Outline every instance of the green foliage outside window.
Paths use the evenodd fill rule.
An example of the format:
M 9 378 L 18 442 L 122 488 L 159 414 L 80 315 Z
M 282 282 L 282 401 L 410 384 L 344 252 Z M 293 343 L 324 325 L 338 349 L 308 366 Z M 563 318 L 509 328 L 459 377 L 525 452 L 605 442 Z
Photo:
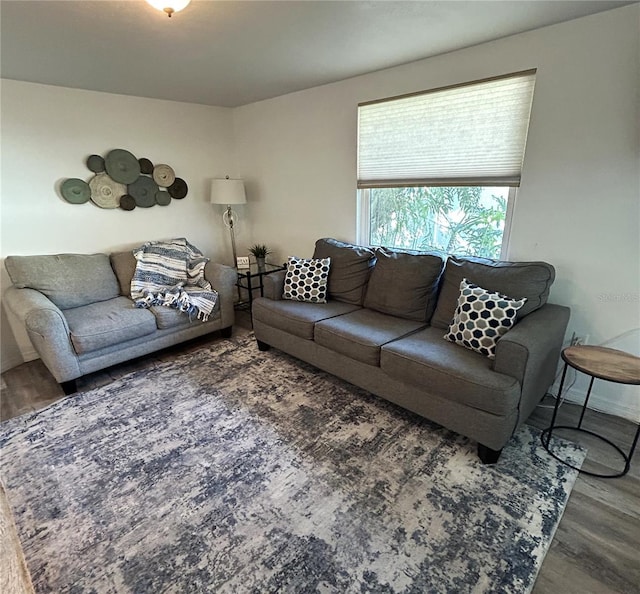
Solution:
M 421 250 L 439 250 L 449 254 L 470 255 L 499 259 L 500 255 L 507 207 L 508 188 L 458 187 L 406 187 L 408 188 L 370 189 L 370 243 L 374 245 Z

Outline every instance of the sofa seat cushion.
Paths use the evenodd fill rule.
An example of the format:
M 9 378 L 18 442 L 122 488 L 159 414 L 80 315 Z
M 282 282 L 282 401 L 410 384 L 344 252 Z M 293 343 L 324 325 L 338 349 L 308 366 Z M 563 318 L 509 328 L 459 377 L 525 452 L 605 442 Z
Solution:
M 345 314 L 360 309 L 359 306 L 331 300 L 326 303 L 312 303 L 283 300 L 276 301 L 265 298 L 258 298 L 253 302 L 252 313 L 253 319 L 304 339 L 310 340 L 314 339 L 314 327 L 317 322 Z
M 518 381 L 509 376 L 493 371 L 491 360 L 480 354 L 445 340 L 441 329 L 431 327 L 386 345 L 381 350 L 381 368 L 391 377 L 422 387 L 429 392 L 483 411 L 502 416 L 510 413 L 517 408 L 521 389 Z
M 71 340 L 76 352 L 81 354 L 116 345 L 129 340 L 154 333 L 157 328 L 155 316 L 148 310 L 135 308 L 131 299 L 122 296 L 105 301 L 63 311 L 69 327 Z
M 412 333 L 424 327 L 423 323 L 391 316 L 364 308 L 351 313 L 318 322 L 315 327 L 314 339 L 316 343 L 351 358 L 373 366 L 379 366 L 380 360 L 380 349 L 382 345 Z
M 106 254 L 60 254 L 56 255 L 10 256 L 5 259 L 5 266 L 14 285 L 18 288 L 29 288 L 39 291 L 45 295 L 57 306 L 61 309 L 75 308 L 97 302 L 104 301 L 117 297 L 120 292 L 118 281 L 111 266 L 109 258 Z

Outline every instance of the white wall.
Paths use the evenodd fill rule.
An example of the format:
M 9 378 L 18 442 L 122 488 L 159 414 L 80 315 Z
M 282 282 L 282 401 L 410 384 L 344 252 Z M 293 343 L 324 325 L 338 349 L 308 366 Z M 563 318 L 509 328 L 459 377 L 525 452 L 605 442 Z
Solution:
M 72 252 L 89 253 L 128 249 L 149 240 L 185 236 L 211 258 L 231 263 L 228 231 L 222 226 L 221 211 L 208 203 L 210 178 L 235 174 L 232 115 L 229 109 L 78 90 L 7 80 L 3 80 L 1 90 L 2 155 L 1 201 L 2 229 L 0 255 Z M 147 157 L 155 163 L 167 163 L 189 184 L 189 193 L 184 200 L 174 200 L 166 207 L 138 208 L 129 212 L 118 209 L 101 209 L 90 203 L 72 206 L 59 196 L 59 185 L 65 178 L 78 177 L 88 181 L 92 175 L 84 162 L 90 154 L 106 155 L 112 148 L 125 148 L 138 157 Z M 4 323 L 2 331 L 2 370 L 18 364 L 10 330 Z M 24 359 L 36 356 L 26 335 L 14 326 L 14 334 Z M 10 282 L 2 265 L 2 286 Z
M 639 36 L 640 6 L 634 5 L 398 67 L 234 109 L 234 121 L 241 176 L 247 180 L 251 195 L 251 239 L 274 247 L 280 260 L 291 254 L 310 257 L 315 239 L 326 235 L 353 242 L 356 238 L 356 121 L 359 102 L 532 68 L 538 69 L 533 109 L 521 186 L 514 216 L 509 257 L 516 260 L 540 259 L 554 263 L 558 274 L 550 300 L 573 308 L 569 333 L 588 334 L 595 345 L 639 326 L 640 255 Z M 640 418 L 638 389 L 599 382 L 594 386 L 593 406 L 630 418 Z M 640 352 L 638 333 L 612 345 Z M 579 378 L 573 396 L 580 397 L 586 382 Z

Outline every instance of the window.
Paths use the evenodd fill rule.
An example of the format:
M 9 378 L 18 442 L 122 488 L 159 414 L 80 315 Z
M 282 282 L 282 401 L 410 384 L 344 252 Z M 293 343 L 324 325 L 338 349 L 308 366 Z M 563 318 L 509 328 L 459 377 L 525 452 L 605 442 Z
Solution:
M 510 217 L 515 197 L 515 188 L 519 186 L 535 80 L 535 70 L 402 97 L 382 100 L 359 105 L 358 147 L 359 241 L 363 243 L 415 249 L 437 249 L 450 253 L 500 258 L 508 241 Z
M 507 220 L 510 214 L 509 201 L 515 192 L 513 188 L 468 186 L 430 187 L 411 187 L 361 190 L 369 203 L 369 228 L 366 234 L 366 244 L 421 250 L 438 250 L 451 254 L 479 256 L 497 259 L 501 258 Z

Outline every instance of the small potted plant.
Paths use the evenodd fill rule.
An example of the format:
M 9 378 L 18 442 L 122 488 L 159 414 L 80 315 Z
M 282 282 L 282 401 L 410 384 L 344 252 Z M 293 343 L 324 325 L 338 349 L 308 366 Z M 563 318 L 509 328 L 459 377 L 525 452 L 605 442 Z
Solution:
M 263 244 L 255 244 L 249 248 L 249 253 L 254 256 L 258 265 L 259 272 L 265 270 L 265 257 L 272 252 Z

